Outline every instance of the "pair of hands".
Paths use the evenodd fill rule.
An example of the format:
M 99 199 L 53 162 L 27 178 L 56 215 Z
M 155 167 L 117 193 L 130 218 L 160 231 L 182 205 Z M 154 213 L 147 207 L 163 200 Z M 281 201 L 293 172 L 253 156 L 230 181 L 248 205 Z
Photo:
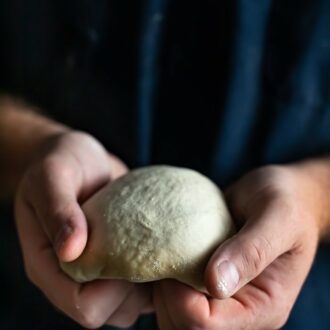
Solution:
M 107 182 L 125 173 L 127 169 L 123 163 L 104 149 L 96 140 L 87 134 L 68 131 L 48 139 L 34 161 L 26 171 L 19 188 L 16 199 L 16 220 L 27 275 L 34 284 L 39 287 L 54 305 L 83 326 L 93 329 L 105 324 L 123 327 L 131 325 L 141 314 L 155 311 L 160 329 L 275 329 L 281 327 L 285 322 L 311 266 L 318 242 L 319 228 L 315 206 L 309 198 L 313 191 L 313 187 L 298 168 L 292 167 L 265 167 L 248 174 L 227 190 L 226 195 L 231 211 L 240 228 L 237 234 L 220 246 L 210 260 L 205 273 L 205 282 L 211 296 L 207 296 L 173 280 L 165 280 L 150 284 L 135 284 L 119 280 L 99 280 L 84 284 L 75 283 L 59 269 L 58 260 L 71 261 L 81 254 L 87 242 L 88 229 L 85 217 L 79 205 Z

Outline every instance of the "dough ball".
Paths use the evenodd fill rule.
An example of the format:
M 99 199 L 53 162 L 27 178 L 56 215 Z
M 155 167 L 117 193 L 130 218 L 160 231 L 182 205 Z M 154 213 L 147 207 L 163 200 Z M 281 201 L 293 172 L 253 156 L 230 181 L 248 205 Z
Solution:
M 232 222 L 221 192 L 216 185 L 207 178 L 193 170 L 168 166 L 151 166 L 134 170 L 106 186 L 88 200 L 82 207 L 88 220 L 89 228 L 89 238 L 86 248 L 80 257 L 72 262 L 61 264 L 62 269 L 72 278 L 79 282 L 84 282 L 102 278 L 123 279 L 134 282 L 142 282 L 153 281 L 166 278 L 173 278 L 192 286 L 198 290 L 205 291 L 203 283 L 203 275 L 207 262 L 214 251 L 233 231 Z

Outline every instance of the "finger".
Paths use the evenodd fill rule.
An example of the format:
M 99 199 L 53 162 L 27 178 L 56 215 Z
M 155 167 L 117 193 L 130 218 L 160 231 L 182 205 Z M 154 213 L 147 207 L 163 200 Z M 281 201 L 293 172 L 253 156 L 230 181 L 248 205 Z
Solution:
M 260 289 L 250 284 L 247 285 L 233 297 L 222 300 L 209 298 L 189 287 L 174 281 L 168 281 L 163 284 L 164 299 L 170 314 L 177 329 L 202 329 L 215 330 L 220 329 L 229 330 L 244 329 L 248 330 L 265 329 L 259 326 L 262 320 L 266 318 L 264 315 L 269 315 L 270 309 L 270 299 L 268 295 Z
M 44 232 L 36 220 L 32 210 L 24 204 L 20 204 L 16 209 L 17 227 L 21 243 L 26 271 L 31 281 L 44 292 L 47 297 L 52 303 L 66 314 L 87 328 L 95 328 L 101 326 L 119 306 L 129 293 L 133 286 L 124 281 L 115 280 L 111 281 L 100 280 L 81 285 L 72 281 L 60 269 L 56 256 L 48 239 Z
M 162 281 L 159 281 L 154 283 L 153 292 L 153 302 L 156 312 L 157 323 L 160 330 L 173 330 L 177 329 L 173 322 L 172 321 L 166 304 L 164 294 L 162 288 Z
M 163 299 L 168 307 L 168 312 L 172 317 L 173 322 L 178 329 L 185 329 L 192 328 L 213 330 L 211 329 L 244 329 L 248 330 L 265 329 L 277 329 L 282 327 L 285 323 L 299 291 L 308 272 L 313 256 L 313 252 L 308 251 L 293 253 L 288 253 L 281 256 L 263 271 L 263 273 L 242 288 L 232 297 L 225 299 L 219 299 L 209 298 L 189 287 L 175 281 L 162 281 L 163 291 Z M 308 262 L 301 264 L 302 259 Z M 290 268 L 290 272 L 286 271 Z
M 291 249 L 295 241 L 294 238 L 295 232 L 294 228 L 288 228 L 286 223 L 294 224 L 294 221 L 287 221 L 291 215 L 286 205 L 274 201 L 273 205 L 267 207 L 267 210 L 253 215 L 238 233 L 219 247 L 212 257 L 207 266 L 205 274 L 205 281 L 209 292 L 213 297 L 220 298 L 230 297 L 247 283 L 257 276 L 270 264 L 279 256 Z
M 298 260 L 302 257 L 305 259 L 311 257 L 307 255 L 301 256 L 290 254 L 284 254 L 269 266 L 256 278 L 237 292 L 233 297 L 225 299 L 210 299 L 210 319 L 214 321 L 217 325 L 216 329 L 244 329 L 248 330 L 265 329 L 279 329 L 283 327 L 286 322 L 297 295 L 301 288 L 303 281 L 309 269 Z M 286 271 L 290 268 L 290 272 Z
M 87 221 L 79 205 L 77 199 L 79 186 L 78 179 L 78 173 L 72 173 L 72 171 L 57 161 L 49 160 L 43 164 L 43 168 L 38 171 L 32 172 L 25 178 L 26 182 L 23 189 L 23 197 L 34 210 L 41 225 L 44 229 L 52 243 L 58 257 L 62 261 L 71 261 L 77 258 L 82 252 L 86 245 L 87 239 Z
M 136 284 L 133 289 L 128 296 L 106 322 L 109 325 L 120 327 L 128 327 L 134 324 L 140 315 L 142 310 L 146 307 L 150 305 L 151 295 L 151 291 L 148 285 L 140 284 Z
M 208 299 L 204 294 L 197 291 L 188 286 L 173 280 L 162 280 L 159 285 L 161 286 L 162 298 L 165 303 L 169 314 L 176 329 L 180 329 L 197 328 L 204 329 L 206 325 L 211 325 L 208 324 L 210 312 Z
M 111 179 L 114 180 L 127 173 L 128 171 L 128 167 L 117 157 L 112 154 L 111 153 L 110 161 L 110 165 L 111 171 L 110 176 L 111 174 Z
M 209 301 L 210 314 L 208 324 L 212 327 L 209 329 L 222 329 L 226 330 L 233 329 L 255 330 L 260 329 L 273 329 L 265 321 L 272 319 L 272 309 L 273 301 L 269 295 L 260 288 L 250 283 L 245 286 L 232 297 L 225 299 L 217 299 L 211 298 Z

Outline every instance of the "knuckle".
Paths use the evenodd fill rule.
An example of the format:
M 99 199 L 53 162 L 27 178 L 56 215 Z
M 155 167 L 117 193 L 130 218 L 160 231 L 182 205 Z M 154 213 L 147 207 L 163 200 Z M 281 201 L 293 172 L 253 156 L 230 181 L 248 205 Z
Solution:
M 289 317 L 289 311 L 287 311 L 280 316 L 275 319 L 271 327 L 271 329 L 273 329 L 274 330 L 283 328 L 284 326 L 287 322 Z
M 36 280 L 35 273 L 30 265 L 25 264 L 24 267 L 25 273 L 30 282 L 34 284 L 35 286 L 36 284 Z
M 40 185 L 49 185 L 49 183 L 54 182 L 58 180 L 65 180 L 69 179 L 72 175 L 70 167 L 68 166 L 55 155 L 49 155 L 44 158 L 33 164 L 26 172 L 23 179 L 25 190 L 29 191 L 33 191 L 36 184 Z
M 244 240 L 241 245 L 243 268 L 243 270 L 247 273 L 253 274 L 257 274 L 261 272 L 266 265 L 269 257 L 269 253 L 271 250 L 271 243 L 266 237 L 260 236 L 253 239 L 248 240 Z
M 184 326 L 185 329 L 194 330 L 209 330 L 211 327 L 210 321 L 208 317 L 201 317 L 201 315 L 198 319 L 194 318 L 194 320 L 185 320 L 187 321 L 185 325 Z
M 278 313 L 274 316 L 271 328 L 275 330 L 275 329 L 279 329 L 283 328 L 286 323 L 287 322 L 291 311 L 291 307 L 287 304 L 289 303 L 282 303 L 280 304 L 281 308 L 279 308 Z
M 28 280 L 36 287 L 40 290 L 43 291 L 43 288 L 42 288 L 40 276 L 38 276 L 38 270 L 34 269 L 34 267 L 30 264 L 24 264 L 24 270 Z
M 55 156 L 51 155 L 51 156 L 46 157 L 41 161 L 40 165 L 40 169 L 41 173 L 48 175 L 46 176 L 52 175 L 56 175 L 56 177 L 65 178 L 70 177 L 71 173 L 70 169 L 61 161 Z
M 116 318 L 116 320 L 111 320 L 111 317 L 107 324 L 110 325 L 114 326 L 119 327 L 127 328 L 131 326 L 135 323 L 138 318 L 139 315 L 135 313 L 127 313 L 126 315 L 122 315 L 120 318 Z
M 285 325 L 289 317 L 293 304 L 292 300 L 285 295 L 283 295 L 283 289 L 275 285 L 274 289 L 272 293 L 269 292 L 267 296 L 269 298 L 261 304 L 263 308 L 261 310 L 259 307 L 259 311 L 264 311 L 259 315 L 262 320 L 262 323 L 265 328 L 273 330 L 280 329 Z M 271 286 L 275 284 L 273 282 Z
M 68 204 L 56 206 L 51 206 L 45 210 L 45 217 L 50 220 L 54 223 L 64 223 L 71 224 L 75 223 L 76 215 L 75 205 L 72 205 L 69 200 L 67 203 Z
M 105 322 L 105 317 L 101 314 L 99 310 L 94 307 L 93 305 L 89 305 L 88 307 L 80 308 L 77 316 L 76 319 L 77 322 L 84 327 L 90 329 L 96 329 L 102 326 Z

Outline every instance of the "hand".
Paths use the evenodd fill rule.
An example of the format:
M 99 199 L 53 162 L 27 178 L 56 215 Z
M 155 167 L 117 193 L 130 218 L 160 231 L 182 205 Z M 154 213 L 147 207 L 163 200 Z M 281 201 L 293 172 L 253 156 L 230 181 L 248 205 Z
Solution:
M 210 260 L 205 273 L 205 281 L 212 298 L 205 295 L 177 282 L 166 280 L 155 284 L 153 298 L 160 329 L 254 329 L 277 329 L 284 325 L 311 266 L 318 242 L 320 212 L 319 193 L 317 185 L 299 168 L 292 166 L 285 167 L 273 166 L 257 170 L 242 178 L 227 191 L 226 196 L 233 216 L 240 228 L 237 234 L 220 246 Z
M 105 149 L 92 137 L 84 133 L 68 131 L 50 138 L 46 141 L 33 162 L 26 171 L 17 193 L 15 206 L 17 227 L 21 244 L 26 272 L 30 280 L 39 287 L 52 303 L 58 308 L 85 327 L 94 328 L 101 326 L 105 323 L 117 326 L 130 326 L 142 312 L 150 309 L 150 293 L 147 285 L 135 285 L 126 281 L 114 280 L 100 280 L 82 284 L 75 283 L 64 274 L 59 267 L 58 258 L 62 261 L 71 261 L 77 258 L 83 251 L 87 241 L 87 222 L 81 209 L 80 204 L 107 182 L 125 173 L 128 169 L 119 159 L 107 153 Z

